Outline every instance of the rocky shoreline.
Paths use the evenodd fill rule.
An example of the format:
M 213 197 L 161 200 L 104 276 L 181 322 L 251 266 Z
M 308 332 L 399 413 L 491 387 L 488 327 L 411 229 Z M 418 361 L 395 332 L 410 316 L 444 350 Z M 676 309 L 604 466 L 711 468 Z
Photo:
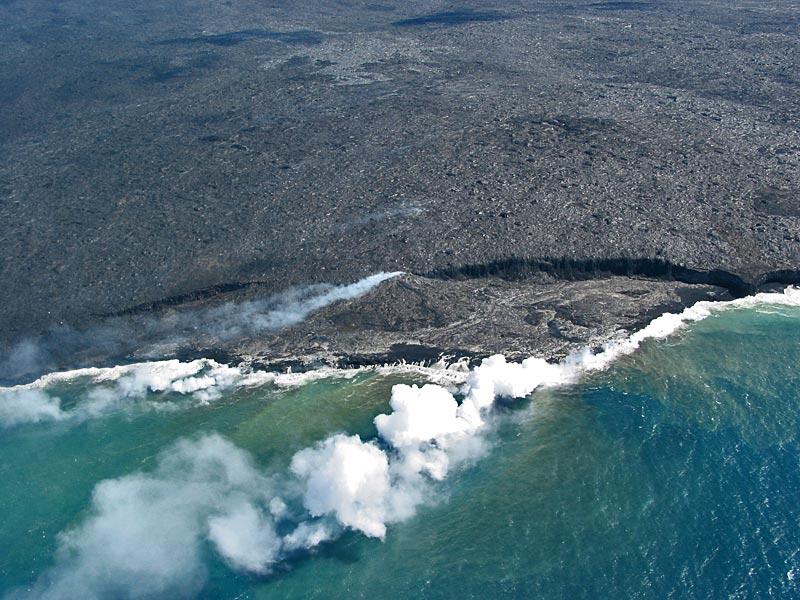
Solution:
M 577 264 L 563 261 L 557 262 L 510 261 L 424 275 L 407 273 L 381 274 L 344 286 L 305 286 L 270 295 L 270 287 L 260 281 L 224 285 L 131 308 L 114 314 L 96 315 L 92 323 L 83 329 L 59 327 L 0 351 L 0 383 L 19 383 L 49 371 L 175 358 L 183 360 L 210 358 L 218 362 L 280 372 L 301 372 L 324 367 L 349 368 L 402 363 L 427 365 L 459 361 L 471 365 L 497 352 L 516 362 L 530 356 L 556 361 L 583 347 L 599 347 L 607 341 L 628 336 L 665 312 L 678 313 L 700 301 L 725 301 L 763 291 L 777 291 L 800 281 L 795 271 L 756 274 L 749 280 L 729 272 L 700 272 L 655 261 L 597 261 Z
M 144 305 L 116 314 L 100 316 L 85 329 L 57 328 L 0 353 L 0 380 L 17 383 L 49 371 L 151 360 L 208 358 L 231 365 L 247 364 L 259 369 L 300 372 L 322 367 L 349 368 L 406 362 L 429 365 L 442 361 L 476 363 L 485 357 L 500 352 L 515 361 L 534 356 L 556 361 L 582 347 L 598 347 L 605 342 L 634 333 L 665 312 L 678 313 L 699 301 L 724 301 L 761 291 L 776 291 L 800 280 L 785 274 L 765 274 L 745 287 L 736 275 L 707 274 L 708 280 L 728 282 L 728 286 L 679 281 L 661 265 L 645 264 L 651 273 L 659 270 L 660 278 L 635 274 L 635 261 L 626 276 L 616 274 L 601 263 L 594 263 L 594 270 L 535 269 L 524 263 L 436 276 L 397 274 L 352 297 L 316 304 L 318 294 L 342 289 L 337 286 L 301 288 L 271 297 L 265 285 L 255 282 L 165 299 L 156 305 Z M 684 279 L 701 278 L 696 273 Z

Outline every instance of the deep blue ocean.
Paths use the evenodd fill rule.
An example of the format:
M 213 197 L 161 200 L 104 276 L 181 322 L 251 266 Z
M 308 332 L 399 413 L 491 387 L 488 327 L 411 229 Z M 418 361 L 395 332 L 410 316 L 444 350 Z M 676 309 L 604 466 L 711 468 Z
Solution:
M 309 499 L 295 454 L 340 433 L 367 441 L 377 438 L 373 417 L 388 412 L 392 385 L 425 382 L 425 374 L 366 371 L 349 378 L 334 375 L 287 387 L 265 380 L 216 392 L 177 390 L 133 392 L 87 376 L 55 382 L 33 391 L 0 393 L 0 596 L 65 598 L 499 598 L 792 598 L 800 595 L 800 307 L 760 306 L 718 312 L 663 339 L 649 339 L 635 352 L 566 386 L 539 389 L 525 399 L 497 401 L 480 433 L 480 448 L 450 466 L 446 478 L 422 477 L 412 511 L 399 517 L 381 512 L 386 535 L 365 535 L 360 515 L 341 512 L 309 520 Z M 304 522 L 325 531 L 324 540 L 295 547 L 286 540 Z M 371 510 L 371 493 L 355 498 L 356 510 Z M 338 458 L 325 464 L 326 474 L 342 466 Z M 372 453 L 390 452 L 378 441 Z M 351 479 L 329 479 L 347 487 Z

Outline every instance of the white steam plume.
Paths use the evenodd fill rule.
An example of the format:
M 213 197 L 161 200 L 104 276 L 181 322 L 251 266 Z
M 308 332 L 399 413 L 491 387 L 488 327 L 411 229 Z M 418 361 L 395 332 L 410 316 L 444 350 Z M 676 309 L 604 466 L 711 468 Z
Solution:
M 163 356 L 189 344 L 200 341 L 208 346 L 264 331 L 279 330 L 305 320 L 311 313 L 337 302 L 356 298 L 365 294 L 385 281 L 403 273 L 399 272 L 386 273 L 382 272 L 346 285 L 318 284 L 295 287 L 267 298 L 236 303 L 232 302 L 204 309 L 174 308 L 163 312 L 110 317 L 97 325 L 85 330 L 76 330 L 62 325 L 35 339 L 23 340 L 7 350 L 0 348 L 0 380 L 17 380 L 57 368 L 66 363 L 74 365 L 93 357 L 121 356 L 136 352 L 144 356 Z
M 26 423 L 37 423 L 45 421 L 56 421 L 66 418 L 66 413 L 60 408 L 60 399 L 49 395 L 40 390 L 32 389 L 18 389 L 0 393 L 0 427 L 10 427 Z
M 120 411 L 147 410 L 171 411 L 208 403 L 221 396 L 222 392 L 237 388 L 262 386 L 269 384 L 282 388 L 296 387 L 319 379 L 334 378 L 350 379 L 364 372 L 375 372 L 381 374 L 416 374 L 451 388 L 464 382 L 469 373 L 465 362 L 448 363 L 442 362 L 429 366 L 418 364 L 404 364 L 340 369 L 327 367 L 299 373 L 281 373 L 253 370 L 246 366 L 227 366 L 210 359 L 198 359 L 187 363 L 174 360 L 158 361 L 103 368 L 87 368 L 46 374 L 33 382 L 11 387 L 0 387 L 0 429 L 26 424 L 59 421 L 76 424 L 91 418 L 100 418 Z M 57 386 L 76 383 L 93 384 L 92 388 L 83 394 L 78 403 L 68 410 L 62 409 Z
M 259 574 L 267 573 L 276 562 L 333 538 L 345 527 L 382 539 L 389 524 L 411 517 L 433 481 L 444 478 L 455 463 L 476 456 L 487 416 L 498 397 L 522 398 L 541 386 L 555 386 L 576 381 L 582 373 L 607 367 L 616 358 L 633 352 L 646 339 L 666 337 L 687 322 L 700 320 L 718 310 L 766 303 L 800 307 L 800 290 L 791 287 L 783 294 L 763 294 L 727 303 L 701 303 L 677 315 L 665 314 L 629 338 L 607 344 L 600 353 L 580 352 L 555 365 L 533 357 L 515 365 L 499 355 L 488 358 L 471 372 L 462 389 L 463 401 L 459 404 L 449 390 L 437 385 L 414 386 L 398 385 L 392 389 L 391 414 L 376 416 L 377 440 L 337 434 L 293 456 L 289 479 L 279 486 L 256 469 L 247 454 L 217 435 L 181 442 L 162 455 L 153 474 L 136 474 L 102 482 L 95 488 L 91 516 L 78 527 L 62 535 L 58 564 L 35 583 L 32 595 L 45 598 L 147 597 L 157 594 L 187 595 L 198 590 L 204 576 L 199 547 L 206 540 L 232 568 Z
M 318 284 L 295 289 L 275 297 L 268 302 L 256 300 L 239 304 L 228 304 L 221 307 L 207 310 L 203 323 L 216 323 L 215 334 L 223 340 L 240 334 L 243 329 L 248 333 L 255 331 L 280 329 L 302 322 L 313 312 L 337 302 L 360 297 L 384 281 L 399 276 L 402 272 L 382 272 L 367 277 L 352 284 L 342 285 Z
M 31 591 L 31 596 L 52 599 L 125 597 L 150 597 L 157 595 L 187 596 L 197 592 L 202 585 L 205 575 L 200 556 L 202 540 L 208 536 L 223 557 L 233 565 L 260 570 L 277 555 L 277 536 L 270 535 L 270 522 L 258 512 L 257 504 L 268 498 L 272 483 L 255 469 L 248 455 L 219 436 L 209 436 L 193 441 L 181 441 L 160 457 L 156 470 L 149 474 L 140 473 L 98 483 L 93 493 L 91 514 L 80 526 L 61 534 L 57 565 L 38 580 Z M 260 526 L 257 533 L 242 532 L 242 527 L 254 524 Z M 230 526 L 224 534 L 219 532 L 222 525 Z
M 242 367 L 230 367 L 206 358 L 188 362 L 173 360 L 143 363 L 99 369 L 92 368 L 49 374 L 32 383 L 6 388 L 0 387 L 0 428 L 49 421 L 69 421 L 75 423 L 135 407 L 153 410 L 167 410 L 180 408 L 179 404 L 165 400 L 158 402 L 147 400 L 151 394 L 171 394 L 191 397 L 190 405 L 206 403 L 218 396 L 222 390 L 234 387 L 253 386 L 275 381 L 278 376 L 271 373 L 249 371 Z M 62 409 L 60 399 L 49 390 L 54 385 L 77 381 L 84 379 L 94 385 L 74 408 L 67 410 Z
M 384 537 L 386 529 L 385 523 L 391 518 L 387 500 L 391 493 L 391 485 L 389 475 L 389 458 L 374 442 L 362 442 L 359 436 L 334 435 L 315 447 L 298 452 L 291 462 L 291 471 L 306 483 L 306 490 L 303 499 L 305 506 L 313 517 L 333 516 L 343 525 L 360 531 L 370 537 Z

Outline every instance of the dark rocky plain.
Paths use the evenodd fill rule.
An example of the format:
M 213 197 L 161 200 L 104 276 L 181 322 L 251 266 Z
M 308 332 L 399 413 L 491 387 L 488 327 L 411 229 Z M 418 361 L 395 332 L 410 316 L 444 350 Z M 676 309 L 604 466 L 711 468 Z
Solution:
M 223 341 L 200 339 L 169 351 L 174 355 L 210 354 L 282 364 L 348 364 L 404 358 L 433 360 L 438 353 L 478 356 L 497 351 L 555 357 L 706 297 L 721 299 L 800 281 L 800 10 L 793 1 L 573 1 L 569 2 L 297 1 L 0 0 L 0 343 L 12 363 L 21 343 L 67 348 L 58 336 L 79 331 L 76 352 L 53 353 L 51 367 L 145 355 L 143 348 L 92 343 L 113 319 L 205 307 L 263 297 L 303 283 L 349 283 L 379 270 L 407 273 L 361 298 L 330 306 L 288 330 Z

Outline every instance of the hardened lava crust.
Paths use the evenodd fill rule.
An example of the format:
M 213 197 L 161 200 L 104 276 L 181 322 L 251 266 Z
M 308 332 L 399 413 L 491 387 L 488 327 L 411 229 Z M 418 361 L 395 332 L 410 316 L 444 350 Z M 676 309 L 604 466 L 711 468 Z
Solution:
M 395 292 L 396 329 L 410 331 L 415 318 L 427 334 L 373 337 L 379 348 L 414 339 L 451 347 L 529 349 L 520 336 L 537 327 L 555 339 L 584 339 L 598 310 L 592 294 L 604 297 L 602 331 L 632 326 L 650 311 L 695 297 L 741 295 L 763 285 L 795 282 L 800 272 L 800 8 L 783 0 L 499 2 L 361 1 L 242 2 L 93 0 L 0 0 L 0 338 L 5 346 L 63 324 L 80 329 L 111 313 L 253 285 L 265 296 L 302 283 L 348 283 L 380 270 L 411 274 L 384 287 Z M 305 332 L 313 353 L 353 325 L 369 327 L 366 318 L 340 318 Z M 494 307 L 512 308 L 519 336 L 503 337 Z M 392 300 L 379 294 L 361 300 L 362 315 L 385 313 Z M 268 344 L 291 352 L 302 345 L 288 334 Z M 341 347 L 369 355 L 368 337 Z

